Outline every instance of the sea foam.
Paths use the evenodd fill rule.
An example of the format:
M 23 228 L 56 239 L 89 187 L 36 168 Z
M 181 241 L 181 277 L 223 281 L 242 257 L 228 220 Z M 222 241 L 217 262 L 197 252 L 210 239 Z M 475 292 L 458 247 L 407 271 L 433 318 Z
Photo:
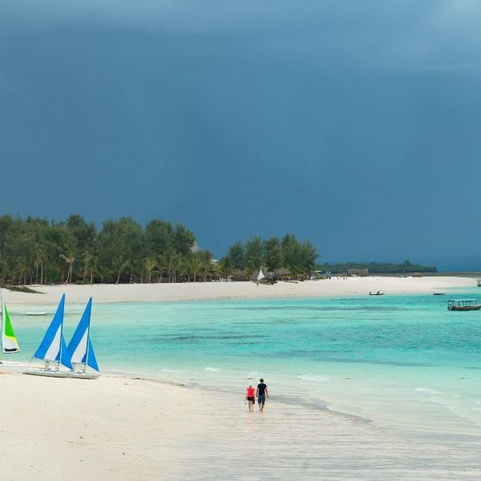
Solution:
M 301 375 L 297 377 L 299 379 L 310 382 L 326 382 L 330 380 L 331 379 L 327 376 L 304 375 L 303 375 Z

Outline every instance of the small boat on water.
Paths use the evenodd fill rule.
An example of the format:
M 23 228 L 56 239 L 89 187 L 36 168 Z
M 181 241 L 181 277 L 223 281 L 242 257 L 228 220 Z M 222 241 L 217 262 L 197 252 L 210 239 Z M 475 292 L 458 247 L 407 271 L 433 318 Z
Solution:
M 480 287 L 481 287 L 481 279 L 478 279 L 477 282 L 477 286 Z
M 481 310 L 481 304 L 477 303 L 476 299 L 457 299 L 455 300 L 449 300 L 447 305 L 447 309 L 451 311 L 464 311 Z
M 28 316 L 43 316 L 47 315 L 47 312 L 45 311 L 33 311 L 29 312 L 24 313 Z
M 384 293 L 380 291 L 376 291 L 378 292 L 369 292 L 369 295 L 375 295 L 377 296 L 384 295 Z

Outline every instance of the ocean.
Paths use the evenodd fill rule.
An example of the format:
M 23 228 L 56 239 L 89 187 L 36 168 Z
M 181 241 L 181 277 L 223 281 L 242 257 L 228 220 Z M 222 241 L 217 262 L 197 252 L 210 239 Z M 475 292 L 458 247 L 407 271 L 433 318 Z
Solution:
M 431 439 L 441 438 L 447 434 L 462 437 L 478 436 L 481 426 L 481 311 L 451 312 L 446 309 L 447 298 L 478 297 L 481 291 L 477 287 L 443 296 L 423 295 L 397 295 L 271 300 L 241 300 L 103 304 L 93 303 L 91 337 L 102 372 L 151 378 L 205 390 L 244 394 L 247 383 L 264 378 L 270 390 L 270 402 L 306 405 L 395 430 L 402 436 L 415 434 Z M 39 306 L 37 310 L 48 310 L 49 316 L 28 316 L 20 310 L 10 309 L 10 315 L 22 352 L 8 357 L 13 361 L 28 362 L 41 340 L 57 306 Z M 84 308 L 66 303 L 65 336 L 68 342 Z

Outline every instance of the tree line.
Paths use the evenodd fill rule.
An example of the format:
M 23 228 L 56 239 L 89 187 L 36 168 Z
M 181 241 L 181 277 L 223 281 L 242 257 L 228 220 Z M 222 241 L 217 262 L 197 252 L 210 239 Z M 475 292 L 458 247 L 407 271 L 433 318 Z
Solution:
M 287 234 L 282 237 L 273 237 L 266 239 L 256 236 L 244 243 L 239 241 L 230 246 L 226 255 L 219 262 L 221 271 L 225 274 L 231 274 L 236 271 L 243 271 L 249 275 L 263 269 L 267 272 L 274 272 L 282 268 L 286 269 L 291 277 L 297 278 L 304 277 L 308 277 L 315 268 L 315 263 L 319 255 L 316 248 L 308 241 L 301 242 L 292 234 Z
M 246 243 L 238 242 L 229 247 L 227 255 L 214 263 L 212 252 L 196 248 L 196 239 L 193 232 L 180 224 L 175 225 L 156 219 L 150 221 L 144 228 L 131 217 L 105 221 L 99 231 L 96 226 L 79 215 L 70 215 L 65 221 L 55 222 L 33 217 L 22 218 L 5 215 L 0 217 L 0 285 L 9 285 L 79 283 L 124 283 L 181 282 L 202 281 L 229 277 L 237 270 L 243 270 L 247 275 L 262 268 L 269 272 L 284 266 L 294 275 L 310 274 L 318 257 L 316 249 L 308 242 L 300 242 L 292 235 L 264 240 L 259 237 L 254 237 Z
M 347 271 L 352 269 L 359 270 L 367 269 L 370 274 L 406 274 L 415 272 L 418 273 L 437 273 L 437 268 L 433 266 L 425 266 L 411 263 L 411 262 L 407 260 L 402 263 L 380 263 L 376 262 L 364 263 L 359 263 L 353 262 L 332 264 L 326 263 L 317 265 L 317 269 L 323 272 L 328 272 L 336 274 L 339 273 L 346 273 Z
M 131 217 L 123 217 L 117 220 L 106 220 L 99 231 L 93 223 L 85 221 L 80 215 L 71 215 L 64 221 L 58 223 L 28 216 L 25 220 L 5 215 L 0 218 L 0 281 L 3 285 L 77 283 L 113 283 L 166 281 L 174 283 L 181 274 L 188 280 L 207 275 L 212 263 L 212 254 L 207 251 L 193 252 L 195 241 L 194 233 L 181 225 L 175 225 L 155 219 L 149 222 L 145 229 Z
M 282 270 L 293 278 L 307 278 L 315 270 L 334 273 L 346 272 L 350 269 L 368 269 L 371 274 L 422 272 L 438 272 L 435 267 L 413 264 L 406 260 L 403 264 L 371 263 L 315 264 L 320 255 L 310 241 L 300 241 L 292 234 L 265 239 L 255 236 L 246 242 L 238 241 L 228 247 L 226 255 L 216 263 L 211 252 L 196 248 L 196 238 L 192 231 L 181 225 L 153 219 L 144 228 L 131 217 L 105 221 L 100 229 L 79 215 L 70 215 L 65 221 L 52 222 L 39 218 L 29 217 L 25 219 L 5 215 L 0 217 L 0 285 L 79 283 L 181 282 L 204 281 L 216 279 L 245 278 L 256 274 L 261 269 L 266 273 Z

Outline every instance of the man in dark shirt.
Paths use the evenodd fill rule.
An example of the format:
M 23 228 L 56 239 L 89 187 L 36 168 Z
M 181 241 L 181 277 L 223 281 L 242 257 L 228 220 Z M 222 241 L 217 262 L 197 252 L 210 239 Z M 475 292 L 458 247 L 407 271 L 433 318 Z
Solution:
M 261 377 L 260 382 L 260 384 L 258 384 L 256 392 L 256 396 L 258 399 L 259 412 L 263 412 L 264 405 L 266 400 L 269 396 L 267 386 L 264 382 L 264 381 Z

